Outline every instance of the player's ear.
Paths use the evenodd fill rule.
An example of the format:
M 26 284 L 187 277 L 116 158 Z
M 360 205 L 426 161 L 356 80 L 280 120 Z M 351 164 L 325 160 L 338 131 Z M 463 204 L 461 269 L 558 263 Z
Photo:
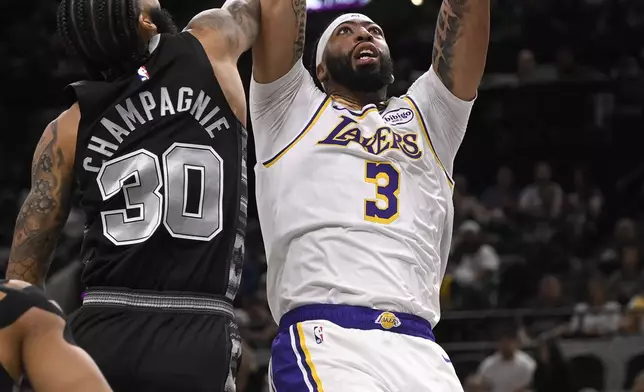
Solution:
M 328 76 L 328 74 L 326 68 L 324 65 L 325 64 L 321 64 L 316 67 L 316 74 L 318 79 L 322 84 L 326 83 Z
M 140 28 L 144 31 L 156 32 L 157 28 L 157 27 L 152 21 L 149 14 L 146 12 L 141 12 L 140 16 L 139 17 L 139 22 Z
M 137 3 L 140 7 L 139 22 L 140 29 L 146 32 L 150 32 L 156 35 L 157 27 L 153 21 L 151 15 L 150 11 L 156 4 L 151 0 L 141 0 Z

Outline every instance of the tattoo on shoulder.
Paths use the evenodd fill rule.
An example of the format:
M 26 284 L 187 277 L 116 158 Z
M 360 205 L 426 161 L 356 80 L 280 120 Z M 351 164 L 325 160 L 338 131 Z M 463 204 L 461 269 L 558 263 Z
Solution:
M 447 88 L 453 88 L 452 65 L 455 45 L 462 32 L 462 20 L 469 8 L 469 0 L 443 0 L 439 13 L 436 29 L 432 56 L 432 60 L 436 67 L 437 73 Z
M 233 1 L 228 9 L 235 23 L 241 30 L 249 42 L 254 40 L 258 33 L 259 28 L 260 8 L 260 4 L 259 0 L 248 0 L 244 1 Z
M 296 26 L 298 31 L 298 35 L 294 43 L 293 52 L 293 63 L 297 62 L 303 55 L 305 42 L 306 20 L 306 0 L 292 0 L 292 6 L 296 21 Z
M 22 206 L 16 222 L 14 236 L 7 273 L 7 277 L 32 282 L 39 282 L 45 272 L 49 258 L 68 215 L 72 178 L 64 169 L 66 162 L 58 138 L 58 124 L 56 120 L 49 125 L 50 131 L 44 133 L 38 144 L 32 165 L 32 184 L 31 189 Z
M 222 9 L 219 8 L 206 11 L 200 14 L 189 24 L 188 28 L 203 28 L 216 30 L 227 41 L 227 45 L 231 48 L 245 48 L 249 47 L 255 39 L 259 30 L 260 4 L 259 0 L 227 0 Z

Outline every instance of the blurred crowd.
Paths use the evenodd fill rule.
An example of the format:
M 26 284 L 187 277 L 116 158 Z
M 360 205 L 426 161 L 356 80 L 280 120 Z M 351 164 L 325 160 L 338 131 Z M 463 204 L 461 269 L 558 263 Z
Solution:
M 644 122 L 644 2 L 637 0 L 494 0 L 492 38 L 488 67 L 465 142 L 455 163 L 455 234 L 448 268 L 441 293 L 444 318 L 436 332 L 440 342 L 474 342 L 500 339 L 500 350 L 472 369 L 458 370 L 469 391 L 518 392 L 531 385 L 537 391 L 577 391 L 562 380 L 563 358 L 555 340 L 561 337 L 600 337 L 644 334 L 643 215 L 644 190 L 639 156 L 628 157 Z M 0 121 L 4 138 L 0 146 L 0 272 L 8 256 L 14 221 L 29 184 L 30 156 L 44 126 L 63 109 L 62 86 L 82 76 L 82 70 L 62 55 L 60 41 L 54 33 L 56 0 L 36 0 L 28 2 L 3 2 L 0 6 L 0 77 L 3 92 L 0 98 Z M 243 281 L 237 300 L 237 317 L 246 343 L 238 390 L 250 392 L 265 389 L 265 371 L 270 343 L 277 329 L 266 304 L 265 280 L 266 260 L 254 206 L 250 211 Z M 412 81 L 428 68 L 438 1 L 418 8 L 399 0 L 393 12 L 391 2 L 374 0 L 366 11 L 384 26 L 396 64 L 396 81 L 391 94 L 403 94 Z M 52 274 L 77 260 L 83 233 L 83 212 L 77 207 L 73 209 L 52 263 Z M 213 2 L 195 1 L 188 5 L 172 0 L 163 3 L 175 14 L 179 25 Z M 507 317 L 497 318 L 498 322 L 464 322 L 463 310 L 516 309 Z M 331 16 L 316 14 L 310 17 L 311 42 Z M 644 392 L 644 375 L 629 382 L 635 392 Z M 241 65 L 247 82 L 250 59 L 244 58 Z M 519 350 L 520 346 L 538 348 L 529 355 Z

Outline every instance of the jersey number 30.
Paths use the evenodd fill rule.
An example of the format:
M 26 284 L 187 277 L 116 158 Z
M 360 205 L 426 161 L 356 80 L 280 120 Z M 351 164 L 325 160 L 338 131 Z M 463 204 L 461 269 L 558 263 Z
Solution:
M 399 217 L 399 206 L 398 199 L 400 188 L 400 174 L 396 168 L 390 163 L 386 162 L 366 162 L 365 175 L 365 181 L 376 185 L 376 199 L 365 199 L 365 220 L 377 223 L 386 224 L 394 222 Z
M 159 162 L 159 157 L 144 149 L 138 150 L 104 163 L 97 176 L 98 187 L 105 202 L 123 191 L 126 208 L 101 212 L 104 235 L 115 245 L 130 245 L 144 242 L 153 235 L 162 222 L 172 237 L 201 241 L 210 241 L 222 230 L 223 173 L 223 159 L 209 146 L 180 143 L 175 143 L 162 154 L 163 171 Z M 163 196 L 159 191 L 164 186 Z

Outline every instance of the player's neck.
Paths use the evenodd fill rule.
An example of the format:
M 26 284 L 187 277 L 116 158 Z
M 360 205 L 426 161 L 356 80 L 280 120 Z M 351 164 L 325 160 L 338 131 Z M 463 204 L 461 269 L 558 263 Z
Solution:
M 384 88 L 379 91 L 367 93 L 361 92 L 351 92 L 341 88 L 330 88 L 328 91 L 329 95 L 335 100 L 340 101 L 343 105 L 351 107 L 358 110 L 369 104 L 373 104 L 379 107 L 386 104 L 386 89 Z

